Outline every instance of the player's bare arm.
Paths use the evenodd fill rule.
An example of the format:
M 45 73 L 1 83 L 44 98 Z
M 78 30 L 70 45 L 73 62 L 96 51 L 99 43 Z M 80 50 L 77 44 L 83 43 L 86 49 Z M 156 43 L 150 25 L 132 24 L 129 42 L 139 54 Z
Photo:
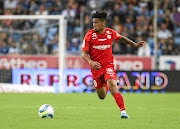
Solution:
M 143 47 L 146 42 L 144 41 L 140 41 L 137 43 L 134 42 L 130 39 L 125 36 L 122 36 L 120 40 L 127 44 L 128 44 L 132 45 L 136 47 Z
M 91 65 L 92 68 L 97 70 L 101 68 L 101 66 L 99 62 L 95 61 L 92 60 L 89 56 L 88 51 L 82 50 L 82 58 Z

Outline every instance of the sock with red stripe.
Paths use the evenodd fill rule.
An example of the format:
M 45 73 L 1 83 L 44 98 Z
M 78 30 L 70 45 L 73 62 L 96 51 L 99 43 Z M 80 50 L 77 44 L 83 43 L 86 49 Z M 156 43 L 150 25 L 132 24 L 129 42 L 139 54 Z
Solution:
M 119 107 L 121 111 L 125 111 L 124 101 L 122 96 L 118 91 L 118 93 L 114 95 L 114 97 L 116 101 L 116 102 Z

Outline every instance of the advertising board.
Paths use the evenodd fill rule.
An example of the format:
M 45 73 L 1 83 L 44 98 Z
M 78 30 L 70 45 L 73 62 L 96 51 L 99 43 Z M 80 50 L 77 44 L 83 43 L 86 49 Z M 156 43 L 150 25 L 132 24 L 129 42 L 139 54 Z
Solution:
M 54 87 L 56 88 L 56 92 L 61 92 L 60 89 L 59 77 L 59 73 L 58 69 L 13 69 L 13 75 L 12 80 L 13 84 L 32 85 L 45 86 Z M 90 70 L 91 69 L 67 69 L 63 71 L 64 75 L 63 76 L 63 86 L 60 87 L 63 87 L 63 92 L 83 92 L 87 87 L 92 86 L 92 76 Z
M 142 91 L 146 92 L 157 91 L 180 91 L 180 87 L 178 85 L 180 82 L 179 78 L 180 74 L 180 72 L 178 71 L 117 71 L 117 76 L 119 83 L 118 88 L 120 91 L 124 91 L 123 90 L 136 92 Z M 59 81 L 59 74 L 58 69 L 13 69 L 13 84 L 32 85 L 38 85 L 39 87 L 44 86 L 54 87 L 56 88 L 56 92 L 58 93 L 60 88 Z M 87 90 L 94 90 L 93 83 L 92 75 L 91 74 L 90 69 L 65 69 L 64 72 L 63 79 L 63 83 L 62 87 L 64 92 L 83 92 Z
M 159 62 L 160 64 L 159 65 L 159 69 L 162 70 L 180 70 L 180 56 L 176 56 L 178 55 L 174 56 L 160 56 Z
M 37 56 L 29 55 L 21 55 L 15 56 L 1 55 L 0 58 L 0 69 L 4 69 L 23 68 L 58 68 L 58 56 L 44 55 L 35 55 Z M 118 70 L 122 70 L 129 71 L 133 70 L 137 71 L 142 70 L 152 70 L 153 66 L 152 59 L 151 57 L 145 57 L 127 56 L 114 56 L 114 61 L 115 69 Z M 77 56 L 69 55 L 66 58 L 66 68 L 70 68 L 85 69 L 90 68 L 90 65 L 81 58 L 81 56 Z

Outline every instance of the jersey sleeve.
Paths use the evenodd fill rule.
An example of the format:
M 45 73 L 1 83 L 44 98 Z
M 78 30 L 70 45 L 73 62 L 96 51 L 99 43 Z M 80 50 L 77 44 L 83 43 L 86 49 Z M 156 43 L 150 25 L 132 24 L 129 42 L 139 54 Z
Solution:
M 122 36 L 117 32 L 115 30 L 111 30 L 113 31 L 113 36 L 115 41 L 116 39 L 116 43 L 119 39 L 121 39 Z
M 89 51 L 90 47 L 90 35 L 91 34 L 87 33 L 84 38 L 85 39 L 83 39 L 82 50 Z

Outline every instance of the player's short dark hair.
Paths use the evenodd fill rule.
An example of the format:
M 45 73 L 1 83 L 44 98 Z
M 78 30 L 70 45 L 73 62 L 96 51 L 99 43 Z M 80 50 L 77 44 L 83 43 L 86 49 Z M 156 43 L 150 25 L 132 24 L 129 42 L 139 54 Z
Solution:
M 92 14 L 92 18 L 98 18 L 103 21 L 106 21 L 107 15 L 107 13 L 103 11 L 96 11 L 96 12 Z

